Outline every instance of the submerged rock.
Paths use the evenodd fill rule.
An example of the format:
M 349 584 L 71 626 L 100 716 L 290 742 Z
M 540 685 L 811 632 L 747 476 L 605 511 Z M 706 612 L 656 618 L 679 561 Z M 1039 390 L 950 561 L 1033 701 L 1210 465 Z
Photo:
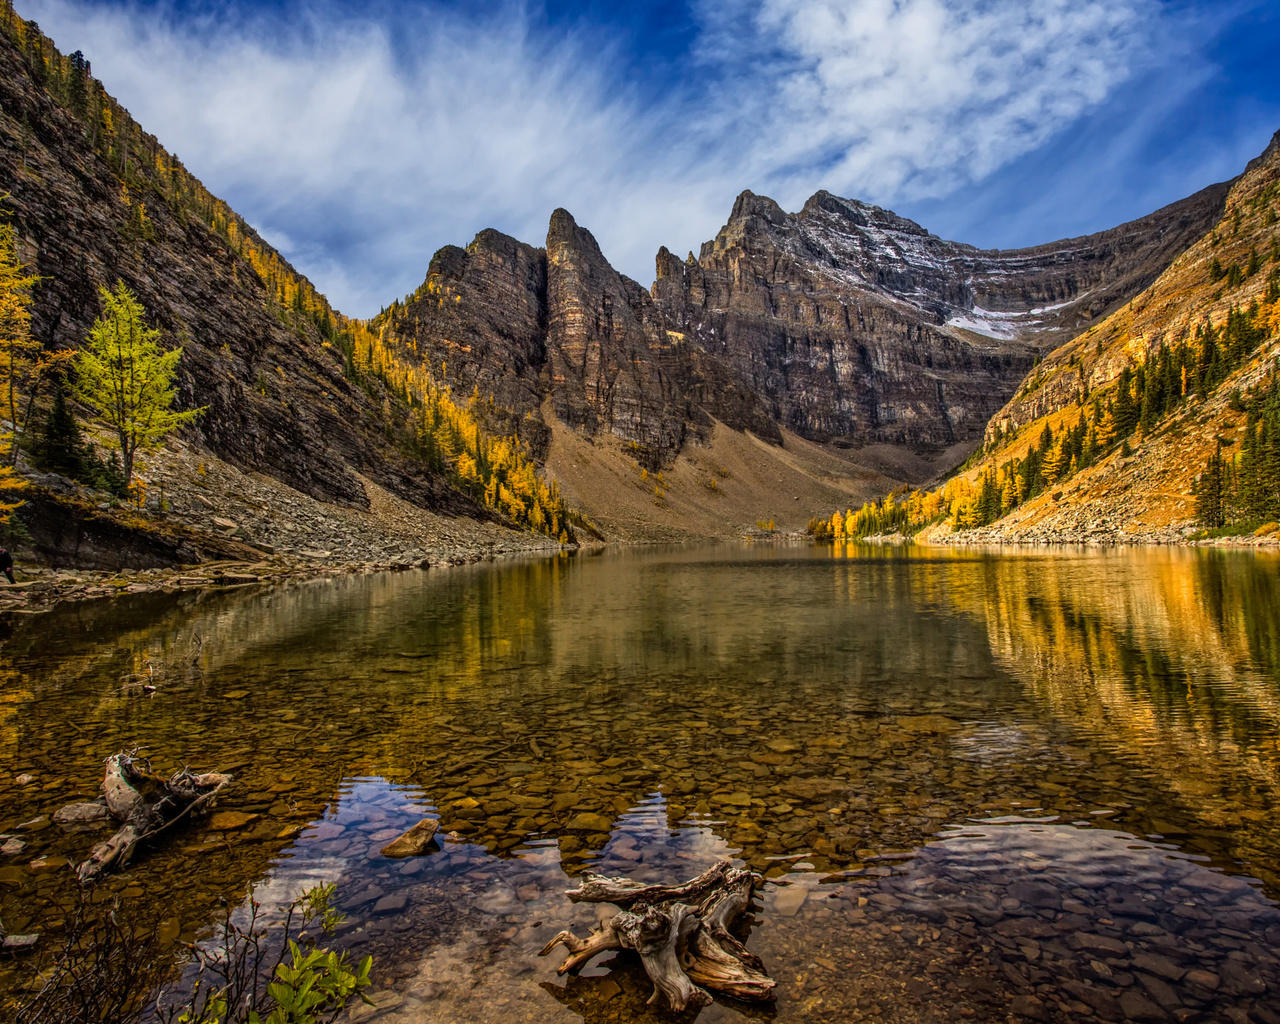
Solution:
M 93 802 L 67 804 L 54 813 L 53 819 L 55 823 L 66 826 L 96 823 L 104 821 L 108 818 L 108 810 L 104 804 Z
M 386 857 L 399 858 L 422 855 L 427 852 L 439 826 L 438 820 L 424 818 L 398 838 L 381 849 L 381 854 Z

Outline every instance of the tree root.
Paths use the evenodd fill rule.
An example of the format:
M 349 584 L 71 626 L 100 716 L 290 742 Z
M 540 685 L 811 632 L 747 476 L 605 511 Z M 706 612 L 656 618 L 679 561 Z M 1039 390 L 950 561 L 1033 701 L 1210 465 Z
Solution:
M 625 909 L 590 932 L 586 939 L 579 939 L 567 930 L 557 934 L 540 953 L 543 957 L 562 944 L 571 953 L 557 970 L 561 974 L 579 969 L 600 951 L 629 948 L 637 953 L 655 987 L 649 1003 L 663 1000 L 675 1012 L 712 1003 L 711 991 L 744 1001 L 765 1002 L 773 1000 L 775 982 L 766 975 L 762 962 L 729 933 L 729 926 L 749 908 L 756 881 L 751 872 L 723 861 L 702 874 L 678 886 L 643 885 L 630 879 L 589 874 L 579 887 L 565 893 L 573 902 L 610 902 Z

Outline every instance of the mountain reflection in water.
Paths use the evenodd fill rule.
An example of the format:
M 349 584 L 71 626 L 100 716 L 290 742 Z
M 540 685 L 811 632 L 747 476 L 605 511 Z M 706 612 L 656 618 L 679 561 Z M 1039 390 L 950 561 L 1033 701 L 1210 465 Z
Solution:
M 55 931 L 69 882 L 57 858 L 78 859 L 99 836 L 48 825 L 52 810 L 94 794 L 104 756 L 139 743 L 164 767 L 233 768 L 238 785 L 220 807 L 255 816 L 238 828 L 194 827 L 106 883 L 189 940 L 209 924 L 219 897 L 279 904 L 311 881 L 336 881 L 349 921 L 339 938 L 377 963 L 379 1020 L 656 1020 L 643 971 L 627 956 L 595 962 L 577 978 L 561 978 L 535 953 L 561 927 L 585 932 L 598 912 L 562 896 L 584 866 L 652 881 L 680 881 L 728 855 L 767 878 L 749 941 L 780 985 L 776 1012 L 716 1004 L 699 1021 L 772 1014 L 783 1020 L 1007 1018 L 1189 1020 L 1195 1014 L 1247 1013 L 1266 1024 L 1278 1002 L 1280 839 L 1274 820 L 1280 716 L 1280 584 L 1276 559 L 1195 551 L 1060 552 L 1030 555 L 817 548 L 715 548 L 606 555 L 334 581 L 265 592 L 189 595 L 73 607 L 16 623 L 0 657 L 0 783 L 6 795 L 0 829 L 28 844 L 0 867 L 0 914 L 11 931 Z M 376 851 L 424 813 L 458 835 L 427 856 L 393 863 Z M 121 678 L 152 671 L 160 684 L 156 698 L 122 696 Z M 21 972 L 0 963 L 0 984 L 13 984 Z

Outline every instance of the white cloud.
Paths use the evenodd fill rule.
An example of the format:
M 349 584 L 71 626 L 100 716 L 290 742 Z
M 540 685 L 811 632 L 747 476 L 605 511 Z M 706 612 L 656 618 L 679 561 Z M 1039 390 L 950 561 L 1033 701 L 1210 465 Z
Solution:
M 870 193 L 877 196 L 936 195 L 986 175 L 1013 158 L 1040 145 L 1146 63 L 1159 38 L 1159 13 L 1148 0 L 773 0 L 750 6 L 736 0 L 705 0 L 709 56 L 751 83 L 751 111 L 761 124 L 753 156 L 762 173 L 792 188 L 808 191 L 816 168 L 838 191 Z M 751 38 L 757 45 L 745 50 L 725 37 L 732 30 L 734 39 Z
M 215 21 L 187 24 L 154 9 L 95 5 L 84 0 L 32 0 L 21 5 L 65 50 L 83 49 L 108 88 L 195 173 L 260 228 L 344 311 L 363 316 L 420 283 L 431 251 L 448 242 L 463 244 L 488 225 L 540 244 L 551 209 L 563 205 L 596 234 L 613 263 L 647 285 L 659 244 L 681 251 L 713 236 L 742 187 L 768 192 L 792 208 L 819 187 L 885 202 L 904 196 L 944 193 L 1032 149 L 1108 94 L 1144 57 L 1144 38 L 1158 17 L 1151 0 L 853 0 L 766 0 L 750 7 L 738 0 L 703 0 L 695 74 L 679 87 L 625 79 L 635 68 L 602 32 L 550 35 L 516 6 L 482 16 L 429 7 L 406 29 L 325 12 L 285 31 L 280 23 Z

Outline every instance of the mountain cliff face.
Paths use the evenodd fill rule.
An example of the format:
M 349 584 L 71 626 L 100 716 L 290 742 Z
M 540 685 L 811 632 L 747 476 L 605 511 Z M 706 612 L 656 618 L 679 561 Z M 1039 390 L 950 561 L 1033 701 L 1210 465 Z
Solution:
M 122 281 L 136 293 L 167 342 L 186 345 L 178 373 L 178 406 L 208 409 L 183 435 L 200 447 L 246 471 L 263 473 L 315 499 L 355 508 L 369 507 L 361 474 L 406 499 L 428 507 L 485 515 L 480 506 L 388 445 L 389 420 L 382 401 L 347 379 L 334 325 L 341 319 L 288 263 L 191 175 L 104 92 L 100 83 L 73 66 L 5 5 L 0 26 L 0 192 L 10 194 L 2 207 L 20 237 L 25 261 L 41 279 L 33 293 L 32 335 L 51 348 L 78 348 L 101 311 L 97 288 Z M 78 97 L 73 106 L 54 98 L 54 90 Z M 35 52 L 38 41 L 44 55 L 39 65 L 19 44 Z
M 782 423 L 806 437 L 857 443 L 881 441 L 927 450 L 971 439 L 1030 368 L 1037 350 L 1049 348 L 1140 290 L 1219 216 L 1227 186 L 1215 186 L 1139 221 L 1100 234 L 1025 250 L 988 252 L 941 239 L 891 212 L 819 191 L 797 215 L 785 214 L 772 200 L 743 192 L 725 228 L 702 248 L 700 259 L 680 262 L 664 250 L 659 256 L 655 296 L 693 343 L 714 353 L 769 402 Z
M 484 399 L 491 428 L 519 435 L 535 454 L 545 457 L 551 437 L 543 409 L 585 436 L 612 434 L 633 445 L 638 458 L 655 469 L 670 460 L 691 436 L 705 437 L 714 416 L 776 442 L 779 430 L 769 411 L 718 362 L 668 328 L 667 314 L 640 285 L 611 268 L 593 237 L 562 209 L 552 215 L 545 248 L 536 248 L 493 230 L 482 231 L 465 250 L 450 245 L 435 254 L 423 286 L 403 303 L 396 302 L 374 322 L 396 345 L 430 367 L 462 395 L 477 393 Z
M 1022 381 L 1040 354 L 1134 296 L 1219 217 L 1228 186 L 1219 184 L 1131 224 L 1095 235 L 1017 251 L 986 251 L 941 239 L 889 211 L 820 191 L 795 215 L 748 191 L 738 197 L 728 222 L 696 259 L 679 260 L 664 248 L 657 254 L 655 283 L 648 292 L 609 266 L 593 237 L 561 209 L 553 214 L 545 247 L 538 249 L 492 231 L 481 232 L 466 250 L 448 246 L 434 257 L 423 287 L 381 315 L 377 325 L 461 392 L 492 396 L 491 423 L 519 433 L 536 453 L 545 454 L 548 435 L 544 409 L 585 436 L 614 435 L 652 469 L 669 465 L 690 440 L 705 440 L 713 419 L 779 444 L 782 430 L 844 450 L 884 444 L 933 458 L 945 452 L 934 473 L 979 439 L 987 422 Z

